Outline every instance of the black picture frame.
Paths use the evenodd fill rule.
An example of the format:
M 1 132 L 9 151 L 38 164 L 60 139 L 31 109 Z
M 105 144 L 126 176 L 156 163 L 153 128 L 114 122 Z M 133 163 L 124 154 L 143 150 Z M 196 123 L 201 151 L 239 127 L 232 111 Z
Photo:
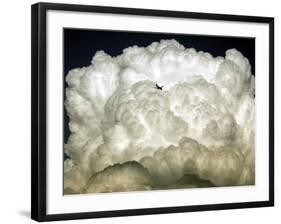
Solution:
M 32 139 L 31 172 L 32 176 L 31 185 L 31 218 L 37 221 L 72 220 L 77 219 L 140 215 L 168 213 L 231 209 L 261 207 L 274 206 L 274 18 L 266 17 L 231 15 L 174 11 L 111 7 L 66 4 L 46 3 L 37 3 L 32 6 L 32 14 L 31 21 L 32 29 L 31 33 L 32 39 L 31 55 L 32 61 L 31 69 L 32 77 L 31 91 L 32 99 L 32 112 L 31 116 L 32 126 Z M 88 13 L 95 12 L 117 14 L 131 15 L 185 18 L 225 21 L 263 23 L 269 25 L 269 109 L 269 184 L 269 200 L 265 201 L 246 202 L 238 203 L 212 204 L 205 205 L 166 207 L 154 208 L 144 208 L 125 210 L 104 211 L 79 213 L 57 214 L 50 215 L 46 213 L 46 148 L 47 141 L 46 134 L 47 123 L 46 86 L 46 40 L 47 36 L 46 31 L 46 14 L 48 10 L 57 10 L 83 12 Z

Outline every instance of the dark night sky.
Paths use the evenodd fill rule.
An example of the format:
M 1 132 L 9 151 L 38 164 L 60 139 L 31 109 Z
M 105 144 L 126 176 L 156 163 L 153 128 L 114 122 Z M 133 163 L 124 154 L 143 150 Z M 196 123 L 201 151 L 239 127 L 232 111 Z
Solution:
M 162 39 L 176 39 L 181 44 L 188 48 L 194 48 L 198 51 L 203 51 L 211 53 L 214 56 L 225 56 L 225 51 L 231 48 L 235 48 L 241 52 L 244 56 L 248 58 L 252 68 L 252 72 L 254 75 L 255 61 L 255 40 L 252 38 L 238 38 L 228 37 L 208 36 L 181 34 L 151 33 L 119 31 L 88 30 L 75 29 L 64 29 L 64 76 L 66 76 L 69 70 L 78 67 L 86 66 L 90 65 L 92 58 L 97 50 L 102 50 L 112 56 L 116 56 L 122 53 L 123 49 L 133 45 L 144 46 L 150 45 L 153 41 L 158 41 Z M 69 135 L 68 122 L 68 118 L 65 111 L 64 114 L 64 142 L 66 143 Z M 65 87 L 67 86 L 65 82 Z

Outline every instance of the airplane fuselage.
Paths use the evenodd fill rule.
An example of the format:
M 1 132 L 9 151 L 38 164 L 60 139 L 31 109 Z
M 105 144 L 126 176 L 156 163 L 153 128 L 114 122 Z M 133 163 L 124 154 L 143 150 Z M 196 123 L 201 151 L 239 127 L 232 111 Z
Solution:
M 163 90 L 163 87 L 165 86 L 159 86 L 156 82 L 155 87 L 155 88 L 159 90 Z

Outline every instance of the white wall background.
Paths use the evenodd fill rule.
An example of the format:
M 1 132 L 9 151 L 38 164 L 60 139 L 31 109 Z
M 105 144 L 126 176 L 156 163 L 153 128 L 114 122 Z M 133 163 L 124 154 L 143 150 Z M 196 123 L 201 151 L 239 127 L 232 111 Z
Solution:
M 37 1 L 7 0 L 1 2 L 0 13 L 0 118 L 0 223 L 36 223 L 29 218 L 30 214 L 30 94 L 30 5 Z M 281 97 L 280 78 L 280 42 L 281 38 L 280 27 L 281 19 L 279 1 L 275 0 L 252 1 L 246 0 L 227 1 L 223 0 L 196 0 L 192 1 L 182 0 L 173 0 L 169 1 L 157 0 L 68 0 L 59 0 L 63 3 L 70 3 L 128 7 L 162 9 L 217 13 L 250 15 L 275 17 L 275 100 L 275 139 L 275 154 L 276 206 L 272 208 L 266 208 L 244 209 L 175 214 L 142 216 L 85 220 L 68 221 L 58 223 L 83 223 L 109 224 L 120 223 L 124 224 L 139 223 L 207 223 L 266 223 L 277 223 L 281 216 L 281 205 L 280 190 L 281 185 L 280 156 L 279 148 L 281 147 L 280 134 L 281 125 L 280 120 L 281 107 L 279 97 Z

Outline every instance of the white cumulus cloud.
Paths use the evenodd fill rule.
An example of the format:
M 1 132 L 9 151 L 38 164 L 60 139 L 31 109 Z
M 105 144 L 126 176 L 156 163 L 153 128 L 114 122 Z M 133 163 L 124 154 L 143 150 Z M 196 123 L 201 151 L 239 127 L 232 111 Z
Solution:
M 195 175 L 217 186 L 255 184 L 255 79 L 251 72 L 251 67 L 247 59 L 236 49 L 227 50 L 224 57 L 213 57 L 210 53 L 198 52 L 192 48 L 186 48 L 175 40 L 162 40 L 145 47 L 132 46 L 124 49 L 122 54 L 116 57 L 112 57 L 101 50 L 96 52 L 89 67 L 77 68 L 69 71 L 66 80 L 68 84 L 65 105 L 69 119 L 70 135 L 64 151 L 72 158 L 65 160 L 64 186 L 67 192 L 79 193 L 84 191 L 89 192 L 98 192 L 123 190 L 132 183 L 128 180 L 132 174 L 136 170 L 135 176 L 139 177 L 139 169 L 121 169 L 117 165 L 117 171 L 112 171 L 117 163 L 124 163 L 128 161 L 136 161 L 147 170 L 146 175 L 140 175 L 144 179 L 145 187 L 138 187 L 137 182 L 135 189 L 152 189 L 147 184 L 151 179 L 154 186 L 171 184 L 187 174 Z M 121 188 L 113 187 L 106 175 L 115 175 L 125 180 Z M 110 172 L 102 172 L 102 176 L 94 182 L 92 176 L 111 166 Z M 162 91 L 155 88 L 155 82 L 164 86 Z M 116 185 L 120 186 L 117 180 Z

